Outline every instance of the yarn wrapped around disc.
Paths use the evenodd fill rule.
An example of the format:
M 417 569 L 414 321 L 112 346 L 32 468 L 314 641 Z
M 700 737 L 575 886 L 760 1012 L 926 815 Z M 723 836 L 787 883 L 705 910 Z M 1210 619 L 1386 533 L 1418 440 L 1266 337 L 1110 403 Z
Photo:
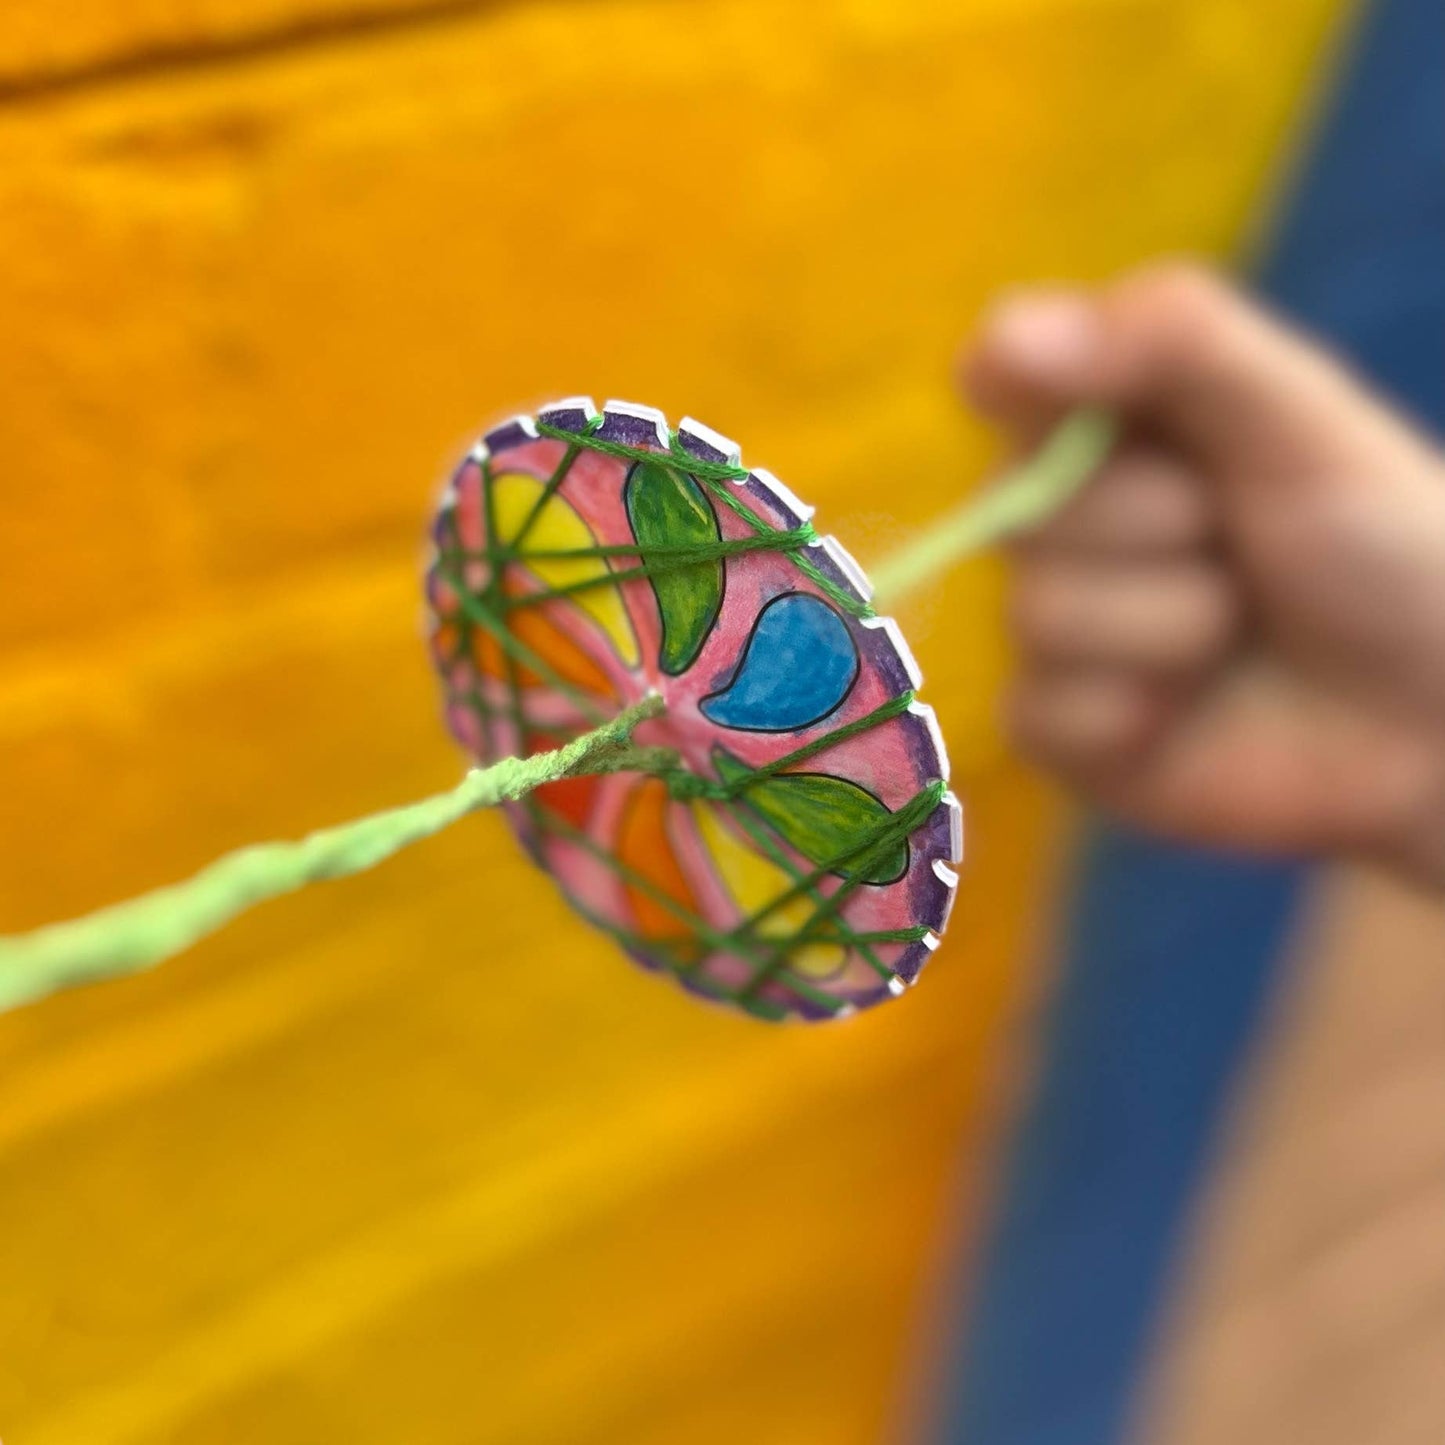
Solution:
M 903 992 L 937 947 L 952 908 L 961 843 L 961 807 L 947 788 L 948 761 L 933 711 L 915 698 L 921 676 L 896 623 L 874 613 L 865 576 L 839 543 L 813 532 L 810 510 L 770 473 L 743 467 L 735 444 L 689 419 L 673 432 L 656 409 L 611 401 L 600 412 L 586 398 L 563 401 L 491 430 L 463 461 L 441 503 L 427 584 L 432 652 L 444 686 L 447 722 L 460 744 L 481 763 L 558 745 L 655 692 L 666 711 L 635 730 L 635 743 L 675 754 L 675 766 L 551 782 L 507 812 L 520 839 L 581 915 L 613 936 L 634 959 L 706 997 L 768 1019 L 836 1017 Z

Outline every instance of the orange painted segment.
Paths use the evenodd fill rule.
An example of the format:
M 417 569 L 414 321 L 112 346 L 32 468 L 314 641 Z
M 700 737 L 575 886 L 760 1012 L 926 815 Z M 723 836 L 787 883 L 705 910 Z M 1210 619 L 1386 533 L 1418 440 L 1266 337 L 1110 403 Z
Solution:
M 439 665 L 446 665 L 455 661 L 461 644 L 460 630 L 457 624 L 451 621 L 442 621 L 434 624 L 431 629 L 429 639 L 433 653 Z
M 517 607 L 508 613 L 508 630 L 525 648 L 566 681 L 599 699 L 619 701 L 617 689 L 601 665 L 548 617 L 546 609 L 566 605 L 558 600 L 534 605 Z M 508 680 L 507 649 L 489 632 L 477 626 L 472 632 L 473 659 L 481 672 L 496 678 Z M 517 685 L 524 688 L 542 687 L 551 688 L 555 685 L 524 662 L 513 659 Z M 527 589 L 504 578 L 503 591 L 510 599 L 525 596 Z
M 697 917 L 697 900 L 679 864 L 667 830 L 668 814 L 675 806 L 665 783 L 658 779 L 643 779 L 633 788 L 622 815 L 616 839 L 617 855 L 622 863 L 647 880 L 654 890 Z M 692 929 L 653 892 L 629 882 L 625 889 L 640 933 L 651 940 L 690 939 Z

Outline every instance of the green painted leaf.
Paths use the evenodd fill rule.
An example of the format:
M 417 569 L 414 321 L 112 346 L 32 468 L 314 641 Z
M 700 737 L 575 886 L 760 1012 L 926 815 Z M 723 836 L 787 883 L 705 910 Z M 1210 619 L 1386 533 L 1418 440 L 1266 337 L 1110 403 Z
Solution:
M 623 494 L 633 535 L 642 551 L 642 561 L 658 568 L 649 578 L 663 620 L 659 665 L 666 674 L 679 675 L 695 660 L 718 616 L 723 598 L 724 575 L 722 558 L 707 558 L 679 565 L 676 555 L 649 554 L 648 548 L 671 548 L 707 545 L 721 539 L 717 518 L 707 497 L 694 479 L 658 462 L 640 461 L 631 469 Z
M 866 854 L 861 853 L 893 814 L 875 796 L 857 784 L 834 776 L 816 773 L 783 773 L 754 782 L 741 795 L 741 801 L 749 806 L 800 853 L 820 867 L 848 854 L 859 853 L 833 870 L 841 876 L 879 885 L 895 882 L 906 873 L 910 856 L 907 839 L 899 838 Z M 712 755 L 722 781 L 731 784 L 749 775 L 749 767 L 720 748 Z

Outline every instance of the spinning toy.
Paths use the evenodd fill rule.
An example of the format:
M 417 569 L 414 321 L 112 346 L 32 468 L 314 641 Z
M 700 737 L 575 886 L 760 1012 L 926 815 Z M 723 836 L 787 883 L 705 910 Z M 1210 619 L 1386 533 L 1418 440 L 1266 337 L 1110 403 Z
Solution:
M 867 578 L 838 542 L 814 532 L 810 510 L 770 473 L 744 467 L 732 442 L 688 419 L 674 433 L 651 407 L 570 399 L 492 430 L 462 464 L 439 509 L 427 582 L 431 644 L 453 735 L 481 764 L 450 792 L 289 841 L 252 845 L 222 857 L 186 881 L 0 942 L 0 1011 L 70 985 L 134 973 L 175 955 L 257 903 L 323 880 L 361 872 L 482 807 L 505 805 L 518 836 L 580 914 L 647 967 L 669 973 L 694 992 L 766 1019 L 840 1017 L 905 990 L 937 946 L 952 907 L 962 842 L 960 805 L 947 788 L 947 757 L 933 712 L 915 698 L 920 673 L 895 623 L 876 612 Z M 948 516 L 876 571 L 880 595 L 890 602 L 929 582 L 955 561 L 1047 518 L 1087 480 L 1112 444 L 1109 418 L 1084 410 L 1067 417 L 1030 462 Z
M 768 472 L 744 468 L 733 443 L 689 419 L 674 433 L 651 407 L 566 400 L 491 431 L 461 467 L 439 513 L 429 594 L 435 620 L 431 638 L 455 737 L 483 763 L 562 742 L 651 693 L 662 698 L 663 714 L 638 726 L 635 741 L 668 751 L 677 761 L 651 774 L 593 776 L 549 784 L 507 810 L 520 837 L 579 912 L 646 966 L 667 971 L 692 990 L 768 1018 L 832 1016 L 901 992 L 937 946 L 953 903 L 962 824 L 935 715 L 914 697 L 921 675 L 896 624 L 875 612 L 865 575 L 836 540 L 815 534 L 809 509 Z

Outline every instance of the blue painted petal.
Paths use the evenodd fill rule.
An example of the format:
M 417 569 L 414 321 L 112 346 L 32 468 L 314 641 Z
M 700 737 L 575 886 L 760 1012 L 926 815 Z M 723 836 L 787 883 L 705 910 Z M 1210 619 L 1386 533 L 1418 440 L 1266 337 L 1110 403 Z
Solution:
M 858 652 L 848 625 L 828 604 L 808 593 L 787 593 L 773 599 L 760 612 L 737 669 L 726 687 L 703 698 L 699 708 L 709 720 L 731 728 L 771 732 L 789 731 L 813 724 L 830 714 L 847 696 L 859 672 Z

